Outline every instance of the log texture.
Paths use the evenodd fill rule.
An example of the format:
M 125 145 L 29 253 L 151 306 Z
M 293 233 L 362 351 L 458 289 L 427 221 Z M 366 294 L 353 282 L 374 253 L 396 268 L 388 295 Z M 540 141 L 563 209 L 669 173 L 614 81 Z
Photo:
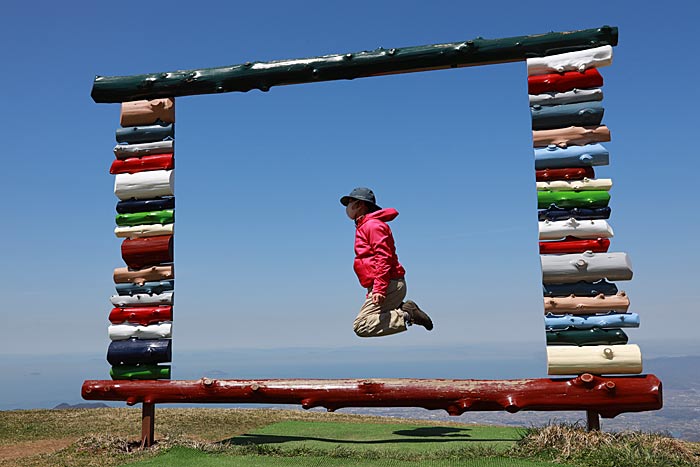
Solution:
M 568 168 L 552 169 L 536 170 L 536 178 L 537 182 L 543 181 L 566 180 L 581 180 L 585 178 L 595 178 L 594 167 L 580 167 L 576 168 Z
M 540 255 L 544 283 L 552 284 L 573 283 L 581 281 L 586 281 L 590 282 L 605 279 L 613 281 L 618 280 L 629 280 L 634 276 L 628 254 L 619 252 L 609 253 L 597 253 L 588 252 L 580 254 L 554 255 Z
M 110 375 L 113 380 L 145 380 L 170 379 L 171 375 L 171 367 L 168 365 L 159 365 L 146 364 L 142 365 L 127 365 L 113 366 L 110 371 Z
M 585 127 L 575 126 L 571 126 L 563 128 L 533 131 L 533 143 L 534 147 L 545 147 L 552 145 L 564 148 L 571 146 L 581 146 L 594 143 L 607 142 L 611 140 L 610 132 L 607 126 L 602 125 L 590 126 Z
M 566 148 L 560 148 L 553 146 L 549 146 L 546 148 L 539 148 L 534 150 L 535 160 L 535 167 L 538 171 L 542 169 L 599 166 L 609 164 L 609 151 L 602 145 L 597 143 L 583 146 L 570 146 Z
M 132 283 L 142 285 L 148 281 L 165 280 L 174 278 L 174 267 L 171 265 L 166 265 L 162 266 L 154 266 L 137 270 L 130 270 L 127 268 L 117 268 L 114 270 L 113 277 L 115 283 Z
M 556 73 L 532 76 L 528 77 L 528 94 L 533 95 L 551 92 L 567 92 L 577 88 L 597 88 L 603 86 L 603 79 L 597 69 L 589 69 L 582 73 L 576 71 L 566 72 L 561 74 Z
M 120 303 L 120 307 L 114 308 L 110 311 L 109 319 L 112 324 L 121 324 L 127 322 L 133 324 L 139 324 L 143 326 L 147 326 L 153 324 L 166 321 L 172 321 L 173 313 L 172 306 L 130 306 L 125 308 Z M 131 296 L 119 296 L 117 297 L 132 298 Z M 153 295 L 158 298 L 161 295 Z
M 169 224 L 174 222 L 174 210 L 163 210 L 159 211 L 141 212 L 136 213 L 118 214 L 115 217 L 115 221 L 118 226 L 131 226 L 157 224 Z
M 174 209 L 175 205 L 175 197 L 168 197 L 166 198 L 162 198 L 146 200 L 135 200 L 119 201 L 116 206 L 116 211 L 121 214 L 128 213 L 154 211 L 169 209 Z
M 625 345 L 628 341 L 628 336 L 620 329 L 611 329 L 591 328 L 593 329 L 579 330 L 575 329 L 546 331 L 547 346 L 556 345 L 574 345 L 578 346 L 591 345 Z
M 420 407 L 432 410 L 442 409 L 456 416 L 468 411 L 507 411 L 512 413 L 524 410 L 554 411 L 591 409 L 608 418 L 624 413 L 660 409 L 662 405 L 662 382 L 652 374 L 635 377 L 596 377 L 592 375 L 583 375 L 575 378 L 503 380 L 434 380 L 406 379 L 316 380 L 220 380 L 205 378 L 198 380 L 127 382 L 115 384 L 111 381 L 87 380 L 82 385 L 82 397 L 87 400 L 125 401 L 130 405 L 141 403 L 218 403 L 299 404 L 304 408 L 324 407 L 331 411 L 347 407 Z
M 116 236 L 120 238 L 141 238 L 157 236 L 171 236 L 173 233 L 174 224 L 156 224 L 120 227 L 115 228 L 114 232 Z
M 539 240 L 557 240 L 570 236 L 581 239 L 612 238 L 614 234 L 612 227 L 604 220 L 577 220 L 572 218 L 564 221 L 551 221 L 547 220 L 538 223 L 539 235 Z
M 130 339 L 130 338 L 145 339 L 155 339 L 172 338 L 172 322 L 159 322 L 161 323 L 144 326 L 140 325 L 127 323 L 117 324 L 113 324 L 108 327 L 108 335 L 111 341 Z
M 172 153 L 168 153 L 166 154 L 161 154 L 128 158 L 123 160 L 115 159 L 112 163 L 109 171 L 111 174 L 126 173 L 135 173 L 156 170 L 170 170 L 174 168 L 174 158 Z
M 632 344 L 625 345 L 579 346 L 547 346 L 547 363 L 549 375 L 569 375 L 585 373 L 600 374 L 638 374 L 642 372 L 642 358 L 639 346 Z M 612 386 L 611 391 L 617 390 L 616 386 Z
M 152 339 L 150 340 L 131 339 L 111 342 L 108 348 L 107 357 L 107 361 L 112 365 L 129 365 L 166 363 L 172 361 L 172 341 L 169 339 Z
M 551 73 L 561 73 L 569 71 L 574 71 L 583 72 L 587 69 L 592 68 L 600 68 L 611 64 L 613 51 L 612 46 L 608 45 L 589 49 L 542 57 L 531 58 L 527 59 L 527 67 L 528 75 L 539 75 Z
M 611 196 L 608 191 L 599 190 L 597 191 L 583 191 L 579 192 L 571 191 L 537 191 L 538 205 L 538 209 L 543 209 L 553 205 L 563 208 L 595 208 L 606 207 L 610 200 Z
M 606 238 L 601 238 L 582 240 L 569 236 L 563 240 L 559 241 L 551 241 L 539 242 L 539 250 L 540 254 L 559 254 L 582 253 L 586 251 L 591 251 L 595 253 L 604 253 L 608 251 L 611 242 Z
M 115 289 L 119 295 L 153 294 L 160 294 L 164 292 L 171 291 L 174 289 L 174 280 L 163 280 L 159 281 L 148 281 L 141 285 L 130 283 L 123 283 L 115 284 Z
M 601 102 L 596 101 L 550 106 L 545 106 L 535 105 L 531 106 L 532 130 L 543 130 L 559 128 L 564 128 L 570 126 L 599 126 L 604 116 L 604 108 Z
M 573 295 L 566 297 L 544 297 L 544 309 L 545 313 L 553 313 L 558 314 L 562 313 L 581 314 L 594 313 L 612 311 L 622 313 L 626 313 L 630 305 L 629 299 L 624 291 L 617 294 L 608 296 L 601 294 L 594 297 L 578 297 Z
M 118 128 L 116 131 L 116 142 L 123 144 L 135 144 L 155 142 L 174 138 L 174 124 L 155 124 L 157 125 L 138 126 L 134 127 Z
M 115 179 L 114 193 L 120 200 L 137 199 L 149 199 L 166 196 L 172 196 L 174 193 L 174 170 L 157 170 L 130 174 L 116 174 Z
M 162 305 L 172 305 L 174 299 L 172 290 L 158 294 L 144 294 L 122 295 L 117 294 L 110 297 L 110 302 L 116 307 L 148 307 Z
M 116 158 L 119 159 L 125 159 L 129 158 L 160 154 L 172 154 L 174 151 L 174 140 L 167 140 L 165 141 L 161 141 L 149 143 L 137 144 L 116 145 L 113 150 Z
M 173 262 L 173 235 L 166 236 L 157 236 L 131 239 L 127 239 L 122 242 L 121 249 L 122 258 L 130 269 L 140 269 L 149 266 Z
M 571 295 L 584 296 L 595 296 L 600 294 L 607 295 L 616 295 L 619 291 L 617 287 L 614 283 L 610 283 L 604 280 L 601 280 L 597 282 L 587 282 L 583 281 L 574 283 L 558 284 L 543 284 L 543 292 L 544 296 L 567 296 Z
M 593 88 L 589 89 L 575 89 L 565 92 L 551 92 L 540 94 L 529 95 L 529 105 L 539 105 L 543 106 L 548 105 L 560 105 L 580 102 L 599 101 L 603 100 L 603 91 L 599 88 Z
M 602 315 L 584 315 L 580 316 L 568 315 L 558 315 L 546 314 L 545 319 L 545 330 L 579 329 L 606 328 L 639 327 L 640 321 L 639 315 L 635 313 L 629 313 L 621 314 L 610 313 Z
M 538 191 L 581 191 L 600 190 L 609 191 L 612 187 L 612 180 L 608 178 L 599 178 L 597 179 L 585 178 L 580 180 L 572 180 L 538 181 L 536 186 Z
M 581 220 L 588 219 L 609 219 L 611 212 L 611 208 L 607 207 L 595 208 L 565 208 L 554 205 L 550 205 L 546 209 L 538 211 L 538 221 L 551 220 L 563 220 L 573 218 Z
M 121 108 L 120 123 L 122 127 L 129 127 L 143 125 L 149 125 L 157 123 L 175 123 L 175 100 L 170 98 L 135 101 L 122 103 Z

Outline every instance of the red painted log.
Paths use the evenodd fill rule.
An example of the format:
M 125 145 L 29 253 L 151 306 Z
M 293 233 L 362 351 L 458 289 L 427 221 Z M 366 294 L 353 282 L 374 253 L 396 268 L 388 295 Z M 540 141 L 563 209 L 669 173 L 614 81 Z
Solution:
M 165 321 L 172 321 L 173 317 L 172 306 L 158 306 L 154 307 L 127 307 L 129 308 L 116 307 L 111 310 L 109 317 L 109 321 L 114 324 L 120 324 L 126 322 L 143 325 L 145 326 Z
M 121 249 L 122 258 L 129 268 L 136 269 L 140 269 L 149 266 L 173 262 L 173 235 L 164 235 L 162 236 L 144 237 L 131 239 L 127 239 L 122 242 Z
M 536 170 L 536 181 L 574 180 L 581 180 L 585 178 L 594 179 L 595 177 L 594 167 L 581 167 L 579 168 L 572 168 L 550 169 Z
M 139 157 L 134 157 L 122 160 L 116 159 L 112 162 L 110 169 L 110 174 L 133 173 L 156 170 L 169 170 L 174 168 L 174 157 L 172 153 L 167 154 L 151 155 L 138 158 Z
M 578 253 L 582 253 L 586 251 L 591 251 L 595 253 L 604 253 L 608 251 L 610 244 L 610 240 L 606 238 L 602 238 L 582 240 L 572 236 L 568 236 L 563 240 L 559 241 L 539 242 L 540 254 L 555 254 Z
M 564 92 L 569 91 L 575 88 L 590 88 L 603 86 L 603 79 L 596 68 L 590 68 L 583 72 L 573 71 L 562 73 L 556 73 L 532 76 L 528 77 L 528 94 L 540 94 L 548 92 Z
M 125 401 L 130 405 L 141 403 L 244 403 L 267 404 L 301 404 L 302 408 L 324 407 L 331 411 L 346 407 L 417 407 L 446 410 L 450 415 L 460 415 L 467 411 L 507 411 L 513 413 L 523 410 L 552 411 L 579 410 L 592 410 L 607 418 L 611 418 L 621 413 L 657 410 L 662 407 L 662 382 L 653 375 L 608 377 L 585 374 L 574 378 L 506 380 L 388 379 L 341 380 L 216 380 L 212 379 L 163 381 L 132 381 L 88 380 L 82 385 L 82 397 L 87 400 Z

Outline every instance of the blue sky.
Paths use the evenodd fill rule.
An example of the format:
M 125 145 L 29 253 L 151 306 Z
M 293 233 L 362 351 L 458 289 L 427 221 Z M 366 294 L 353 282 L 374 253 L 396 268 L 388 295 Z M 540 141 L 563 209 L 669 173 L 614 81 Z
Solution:
M 376 349 L 376 354 L 440 346 L 488 345 L 505 360 L 520 348 L 541 349 L 527 354 L 530 364 L 545 366 L 534 180 L 525 63 L 273 88 L 270 92 L 187 97 L 177 99 L 176 162 L 176 300 L 174 328 L 174 360 L 186 352 L 267 348 Z M 630 332 L 631 342 L 659 350 L 658 342 L 671 342 L 669 353 L 683 353 L 683 343 L 697 338 L 699 272 L 697 181 L 700 165 L 693 136 L 699 126 L 695 22 L 700 8 L 693 2 L 612 2 L 600 7 L 538 2 L 214 2 L 198 7 L 187 1 L 100 3 L 8 2 L 0 19 L 0 127 L 3 137 L 0 194 L 4 200 L 0 248 L 3 305 L 0 317 L 0 357 L 9 361 L 18 355 L 105 354 L 113 268 L 122 265 L 114 228 L 113 176 L 108 173 L 120 105 L 94 104 L 89 95 L 94 75 L 124 75 L 445 42 L 591 28 L 607 24 L 620 27 L 620 45 L 614 49 L 613 65 L 603 69 L 605 122 L 612 131 L 611 165 L 597 170 L 597 176 L 613 178 L 611 223 L 616 233 L 610 250 L 630 253 L 635 278 L 623 286 L 643 324 Z M 373 187 L 380 205 L 398 208 L 400 215 L 392 224 L 411 297 L 431 313 L 437 326 L 432 333 L 419 329 L 372 343 L 355 337 L 350 326 L 364 296 L 352 270 L 353 228 L 337 199 L 359 184 Z M 85 378 L 107 378 L 109 367 L 105 360 L 102 368 L 92 365 Z M 70 357 L 76 368 L 84 364 L 79 357 Z M 30 377 L 17 367 L 19 381 Z

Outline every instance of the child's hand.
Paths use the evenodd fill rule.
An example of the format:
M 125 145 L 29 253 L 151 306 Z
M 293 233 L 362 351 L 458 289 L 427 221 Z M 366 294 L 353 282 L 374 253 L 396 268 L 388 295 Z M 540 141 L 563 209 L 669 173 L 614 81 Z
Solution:
M 382 303 L 385 300 L 386 296 L 378 293 L 373 293 L 372 296 L 372 301 L 373 303 L 378 305 Z

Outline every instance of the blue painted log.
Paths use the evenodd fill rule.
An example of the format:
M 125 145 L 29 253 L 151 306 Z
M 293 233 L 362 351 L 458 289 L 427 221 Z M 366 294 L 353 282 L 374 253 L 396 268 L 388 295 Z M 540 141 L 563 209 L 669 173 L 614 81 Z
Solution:
M 589 208 L 563 208 L 559 207 L 555 204 L 552 204 L 546 209 L 538 211 L 538 220 L 541 221 L 549 220 L 553 221 L 566 220 L 572 218 L 579 220 L 609 219 L 611 212 L 611 207 Z
M 534 150 L 536 170 L 560 168 L 600 166 L 609 164 L 609 151 L 602 145 L 598 143 L 581 146 L 570 146 L 566 148 L 561 148 L 551 145 L 545 148 L 538 148 Z
M 117 213 L 121 214 L 141 212 L 154 211 L 173 209 L 175 208 L 175 197 L 167 197 L 163 198 L 144 200 L 133 200 L 121 201 L 117 203 L 116 208 Z
M 107 354 L 107 361 L 112 365 L 156 364 L 170 362 L 172 359 L 172 339 L 151 339 L 145 340 L 129 339 L 120 341 L 112 341 L 109 346 Z
M 607 328 L 639 327 L 640 321 L 640 316 L 636 313 L 625 313 L 623 314 L 611 313 L 602 315 L 557 315 L 549 314 L 544 318 L 546 330 L 580 329 Z
M 532 130 L 543 130 L 573 126 L 595 126 L 601 123 L 604 113 L 604 109 L 600 101 L 588 101 L 568 104 L 549 106 L 544 106 L 537 104 L 531 106 Z
M 583 281 L 575 283 L 559 284 L 543 284 L 543 295 L 549 297 L 558 297 L 574 295 L 577 296 L 596 296 L 600 294 L 607 295 L 616 295 L 619 291 L 616 285 L 605 280 L 601 280 L 597 282 L 585 282 Z
M 116 129 L 116 141 L 119 143 L 137 144 L 161 141 L 174 138 L 174 124 L 158 124 L 154 125 L 140 126 L 121 128 Z
M 146 282 L 142 285 L 138 285 L 133 283 L 124 283 L 114 284 L 118 295 L 154 294 L 159 294 L 166 291 L 170 291 L 174 289 L 174 280 L 163 280 L 159 281 L 150 281 Z
M 593 328 L 589 329 L 559 330 L 546 331 L 546 335 L 547 345 L 573 345 L 577 346 L 592 345 L 623 345 L 628 343 L 628 337 L 623 330 L 614 328 L 610 329 Z

